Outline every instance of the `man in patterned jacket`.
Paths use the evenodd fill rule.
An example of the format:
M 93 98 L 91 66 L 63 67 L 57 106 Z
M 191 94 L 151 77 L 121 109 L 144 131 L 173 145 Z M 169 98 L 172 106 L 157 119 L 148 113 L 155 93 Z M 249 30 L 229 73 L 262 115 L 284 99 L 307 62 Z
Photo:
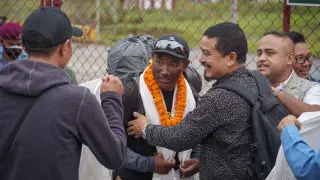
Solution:
M 294 44 L 292 40 L 287 33 L 283 33 L 274 31 L 264 35 L 259 44 L 258 53 L 259 58 L 258 61 L 258 70 L 268 79 L 272 86 L 274 91 L 275 96 L 276 96 L 293 116 L 299 117 L 303 112 L 320 111 L 320 85 L 316 82 L 311 82 L 306 79 L 298 77 L 296 73 L 293 69 L 293 62 L 295 61 L 294 48 Z
M 243 98 L 239 95 L 227 90 L 219 88 L 211 88 L 201 99 L 198 106 L 184 118 L 182 122 L 176 126 L 172 127 L 164 127 L 148 124 L 147 119 L 142 115 L 135 113 L 137 120 L 129 122 L 130 128 L 128 128 L 129 133 L 141 136 L 150 143 L 177 151 L 189 149 L 199 143 L 201 144 L 200 171 L 200 180 L 235 180 L 236 178 L 219 152 L 215 143 L 226 150 L 230 159 L 239 171 L 244 180 L 250 179 L 247 168 L 250 163 L 249 159 L 252 154 L 251 145 L 253 142 L 252 119 L 252 106 Z M 216 79 L 214 86 L 228 80 L 237 81 L 257 94 L 259 93 L 255 79 L 249 70 L 245 68 L 247 49 L 247 42 L 244 31 L 236 24 L 225 22 L 212 26 L 206 30 L 201 40 L 200 45 L 202 56 L 200 61 L 204 68 L 206 78 Z

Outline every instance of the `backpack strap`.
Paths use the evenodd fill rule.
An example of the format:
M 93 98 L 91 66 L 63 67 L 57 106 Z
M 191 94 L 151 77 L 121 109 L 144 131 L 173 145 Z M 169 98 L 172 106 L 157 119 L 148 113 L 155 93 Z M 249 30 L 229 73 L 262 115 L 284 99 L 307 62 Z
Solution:
M 259 96 L 251 90 L 246 87 L 245 87 L 239 83 L 235 81 L 227 80 L 225 80 L 220 84 L 213 86 L 213 89 L 221 88 L 235 93 L 239 95 L 245 99 L 248 102 L 254 106 L 259 98 Z
M 246 87 L 235 81 L 227 80 L 226 80 L 219 84 L 213 87 L 214 89 L 219 88 L 225 89 L 229 91 L 233 92 L 237 94 L 243 98 L 248 102 L 254 106 L 258 100 L 259 98 L 259 96 L 254 92 Z M 228 156 L 228 153 L 214 140 L 213 142 L 218 149 L 219 153 L 225 161 L 235 177 L 239 180 L 244 179 L 244 178 L 241 174 L 237 169 L 235 165 L 230 159 Z
M 8 141 L 5 141 L 4 147 L 1 149 L 0 154 L 0 162 L 2 161 L 5 155 L 10 148 L 14 140 L 22 125 L 24 121 L 28 115 L 38 98 L 38 97 L 31 99 L 31 103 L 30 101 L 27 106 L 24 110 L 17 123 L 14 128 L 12 132 L 9 136 L 7 140 Z
M 254 70 L 249 71 L 251 72 L 251 73 L 254 77 L 256 81 L 259 93 L 260 96 L 266 99 L 272 95 L 271 89 L 269 84 L 268 83 L 268 82 L 264 76 L 258 71 Z
M 225 161 L 227 165 L 230 169 L 232 173 L 235 177 L 236 179 L 241 180 L 245 178 L 241 175 L 241 174 L 237 169 L 235 165 L 230 159 L 228 156 L 228 153 L 219 145 L 215 139 L 213 139 L 214 146 L 215 145 L 218 149 L 219 153 Z

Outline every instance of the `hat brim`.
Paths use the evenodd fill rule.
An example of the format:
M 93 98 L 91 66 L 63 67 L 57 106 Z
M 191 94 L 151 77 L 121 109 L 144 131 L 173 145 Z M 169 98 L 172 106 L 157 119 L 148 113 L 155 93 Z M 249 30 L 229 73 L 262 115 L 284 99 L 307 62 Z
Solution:
M 73 26 L 72 29 L 72 35 L 76 37 L 79 37 L 83 36 L 83 31 L 79 28 Z
M 156 50 L 151 53 L 164 53 L 169 54 L 175 57 L 183 59 L 188 60 L 188 57 L 186 57 L 182 55 L 178 54 L 168 50 Z

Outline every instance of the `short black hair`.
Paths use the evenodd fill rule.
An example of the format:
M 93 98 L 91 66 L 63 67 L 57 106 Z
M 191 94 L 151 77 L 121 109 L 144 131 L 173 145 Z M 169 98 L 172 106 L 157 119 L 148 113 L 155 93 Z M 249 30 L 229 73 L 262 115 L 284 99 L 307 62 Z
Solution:
M 274 30 L 273 31 L 267 32 L 264 33 L 263 37 L 268 35 L 272 35 L 277 36 L 283 38 L 288 38 L 289 37 L 288 33 L 278 31 Z
M 290 39 L 288 40 L 293 42 L 293 44 L 295 44 L 294 42 L 290 36 L 290 33 L 286 32 L 282 32 L 274 30 L 269 32 L 264 33 L 263 37 L 264 37 L 268 35 L 272 35 L 282 38 Z
M 305 37 L 300 33 L 295 31 L 292 31 L 288 33 L 289 37 L 291 38 L 294 43 L 294 44 L 301 43 L 306 43 Z
M 229 22 L 223 22 L 210 27 L 204 32 L 203 36 L 207 36 L 209 38 L 216 38 L 217 40 L 216 46 L 216 50 L 224 56 L 225 56 L 231 53 L 231 52 L 235 52 L 237 55 L 237 62 L 241 64 L 246 62 L 246 57 L 248 50 L 247 40 L 244 31 L 240 28 L 238 24 L 233 23 Z
M 30 58 L 30 56 L 45 57 L 49 57 L 54 53 L 57 48 L 57 45 L 56 47 L 50 48 L 41 49 L 40 51 L 40 49 L 38 50 L 28 49 L 26 46 L 25 48 L 26 52 Z

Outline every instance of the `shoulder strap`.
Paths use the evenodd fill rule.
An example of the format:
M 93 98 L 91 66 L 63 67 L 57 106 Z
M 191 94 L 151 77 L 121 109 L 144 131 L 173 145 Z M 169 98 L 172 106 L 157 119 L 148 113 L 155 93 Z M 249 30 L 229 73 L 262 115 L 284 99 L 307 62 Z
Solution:
M 260 72 L 255 70 L 251 70 L 251 73 L 255 78 L 257 85 L 260 96 L 266 98 L 270 96 L 271 95 L 272 95 L 271 89 L 270 85 L 269 85 L 267 80 Z
M 253 105 L 254 105 L 259 98 L 259 96 L 251 90 L 245 87 L 239 83 L 238 82 L 229 80 L 226 80 L 220 84 L 217 85 L 213 87 L 214 89 L 219 88 L 225 89 L 233 92 L 239 95 L 245 99 L 247 101 Z
M 5 143 L 4 148 L 1 149 L 0 154 L 0 162 L 1 162 L 11 145 L 16 136 L 20 129 L 20 128 L 24 121 L 27 116 L 34 105 L 38 98 L 37 96 L 36 98 L 32 99 L 30 103 L 27 106 L 23 112 L 14 128 L 14 129 Z
M 0 150 L 0 164 L 3 159 L 5 155 L 9 149 L 12 144 L 24 121 L 33 107 L 36 102 L 42 95 L 51 90 L 58 86 L 57 85 L 53 87 L 49 89 L 48 89 L 43 92 L 37 97 L 33 98 L 28 104 L 26 108 L 24 110 L 18 121 L 6 142 L 5 140 L 4 148 Z

